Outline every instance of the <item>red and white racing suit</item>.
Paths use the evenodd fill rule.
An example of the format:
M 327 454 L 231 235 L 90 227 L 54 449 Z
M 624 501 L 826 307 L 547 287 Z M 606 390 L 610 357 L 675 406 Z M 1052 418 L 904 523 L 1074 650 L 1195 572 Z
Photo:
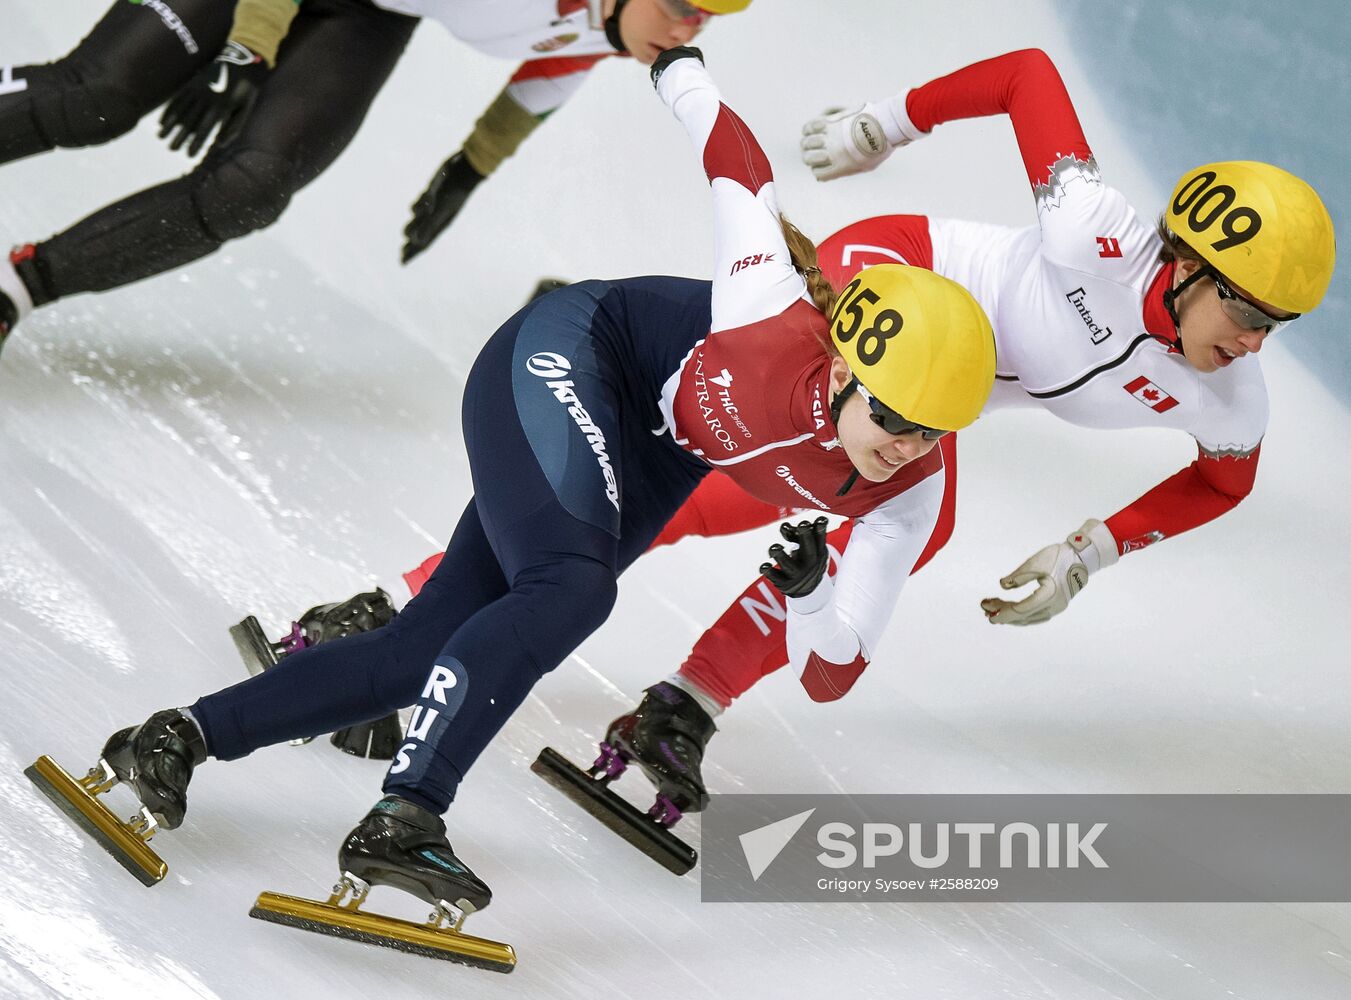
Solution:
M 506 91 L 519 106 L 537 117 L 544 117 L 562 105 L 576 91 L 596 61 L 616 53 L 605 34 L 599 14 L 601 2 L 584 0 L 371 0 L 379 8 L 441 22 L 457 38 L 489 56 L 523 60 Z
M 1188 432 L 1197 441 L 1198 459 L 1106 520 L 1122 555 L 1205 523 L 1235 506 L 1251 491 L 1269 407 L 1257 358 L 1248 356 L 1212 373 L 1200 373 L 1183 358 L 1161 295 L 1172 279 L 1172 267 L 1159 264 L 1159 237 L 1101 177 L 1060 76 L 1043 52 L 1023 51 L 978 63 L 911 91 L 905 105 L 913 123 L 924 132 L 945 121 L 1003 113 L 1010 115 L 1036 202 L 1038 225 L 1020 229 L 919 216 L 886 216 L 863 220 L 839 231 L 819 246 L 822 271 L 839 288 L 861 268 L 886 261 L 929 267 L 969 288 L 991 318 L 997 341 L 997 381 L 986 411 L 1037 404 L 1078 425 L 1103 428 L 1170 427 Z M 786 662 L 784 601 L 762 577 L 748 587 L 698 642 L 679 672 L 725 704 Z M 655 543 L 669 543 L 687 535 L 724 535 L 781 519 L 791 511 L 755 498 L 718 474 L 709 475 Z M 896 563 L 889 571 L 896 578 L 923 566 L 951 535 L 955 500 L 955 434 L 941 440 L 946 482 L 940 515 L 914 564 Z M 847 555 L 853 524 L 848 522 L 829 534 L 832 548 Z M 405 577 L 415 591 L 425 566 Z

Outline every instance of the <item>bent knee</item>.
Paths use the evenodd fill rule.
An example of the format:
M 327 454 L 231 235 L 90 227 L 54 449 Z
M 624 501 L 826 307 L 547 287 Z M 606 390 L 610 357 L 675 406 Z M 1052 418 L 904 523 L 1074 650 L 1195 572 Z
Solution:
M 194 195 L 201 220 L 210 234 L 221 241 L 237 238 L 270 225 L 283 214 L 294 192 L 293 168 L 286 159 L 273 153 L 248 149 L 228 149 L 222 152 L 210 154 L 198 169 Z
M 39 123 L 53 145 L 64 148 L 77 148 L 103 144 L 119 137 L 133 129 L 146 110 L 139 105 L 132 94 L 114 85 L 94 82 L 61 87 L 54 95 L 34 94 L 34 109 Z

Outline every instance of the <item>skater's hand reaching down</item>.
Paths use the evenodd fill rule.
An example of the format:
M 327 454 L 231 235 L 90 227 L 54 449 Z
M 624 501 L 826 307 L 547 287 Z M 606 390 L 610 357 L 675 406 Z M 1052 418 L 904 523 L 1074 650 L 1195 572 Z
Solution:
M 402 252 L 402 263 L 407 263 L 430 246 L 433 241 L 446 229 L 458 214 L 475 188 L 484 180 L 461 150 L 444 163 L 432 179 L 427 189 L 413 206 L 412 218 L 404 230 L 406 240 Z
M 1118 561 L 1116 541 L 1102 521 L 1089 520 L 1066 540 L 1043 548 L 1000 581 L 1002 589 L 1013 590 L 1035 582 L 1037 588 L 1029 595 L 1015 602 L 988 597 L 980 602 L 989 622 L 996 624 L 1030 625 L 1044 622 L 1066 609 L 1071 599 L 1085 587 L 1091 574 Z
M 766 562 L 760 566 L 760 572 L 786 597 L 803 597 L 815 590 L 824 576 L 829 562 L 829 551 L 826 540 L 828 522 L 825 517 L 819 517 L 812 521 L 801 521 L 795 525 L 787 522 L 780 525 L 780 532 L 786 541 L 797 546 L 791 553 L 778 543 L 770 546 L 769 555 L 777 565 Z
M 202 69 L 172 97 L 161 117 L 159 135 L 162 140 L 174 133 L 170 141 L 170 149 L 176 151 L 188 142 L 187 152 L 190 157 L 197 155 L 219 125 L 218 142 L 224 144 L 237 134 L 252 107 L 270 71 L 266 62 L 244 45 L 231 41 L 214 61 Z

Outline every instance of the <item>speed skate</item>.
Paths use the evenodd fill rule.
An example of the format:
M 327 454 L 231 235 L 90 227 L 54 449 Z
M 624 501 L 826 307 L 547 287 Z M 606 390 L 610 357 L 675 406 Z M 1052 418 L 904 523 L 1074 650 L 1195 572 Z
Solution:
M 96 841 L 128 871 L 147 886 L 153 886 L 167 875 L 167 865 L 148 844 L 159 825 L 145 805 L 127 821 L 120 819 L 98 798 L 119 783 L 119 779 L 109 764 L 102 759 L 81 778 L 75 779 L 51 757 L 43 755 L 23 772 L 72 822 Z
M 287 926 L 368 944 L 386 947 L 425 957 L 446 960 L 492 971 L 510 973 L 516 967 L 516 955 L 511 945 L 465 934 L 461 929 L 465 919 L 474 910 L 439 901 L 424 924 L 367 912 L 360 909 L 370 890 L 370 885 L 346 871 L 325 902 L 270 892 L 260 894 L 250 912 L 251 917 Z

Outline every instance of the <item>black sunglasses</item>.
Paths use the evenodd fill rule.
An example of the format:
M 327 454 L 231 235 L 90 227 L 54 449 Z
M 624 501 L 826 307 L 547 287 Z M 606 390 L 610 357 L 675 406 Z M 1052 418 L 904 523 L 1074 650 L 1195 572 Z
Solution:
M 1298 318 L 1301 314 L 1292 314 L 1282 317 L 1272 316 L 1255 303 L 1234 291 L 1222 276 L 1212 268 L 1211 275 L 1223 308 L 1227 316 L 1239 326 L 1252 330 L 1266 329 L 1272 333 L 1279 327 Z
M 951 432 L 947 430 L 932 428 L 912 421 L 895 412 L 873 397 L 855 375 L 851 380 L 851 385 L 867 403 L 870 409 L 869 416 L 872 422 L 889 434 L 898 436 L 913 433 L 919 433 L 924 441 L 936 441 Z M 847 385 L 840 395 L 845 396 L 850 390 Z
M 1272 334 L 1283 325 L 1299 318 L 1301 314 L 1292 314 L 1281 317 L 1272 316 L 1255 303 L 1233 290 L 1224 277 L 1212 266 L 1206 264 L 1165 295 L 1165 304 L 1172 311 L 1172 304 L 1180 293 L 1192 284 L 1208 276 L 1215 286 L 1222 308 L 1228 318 L 1243 329 L 1252 330 L 1265 330 Z

